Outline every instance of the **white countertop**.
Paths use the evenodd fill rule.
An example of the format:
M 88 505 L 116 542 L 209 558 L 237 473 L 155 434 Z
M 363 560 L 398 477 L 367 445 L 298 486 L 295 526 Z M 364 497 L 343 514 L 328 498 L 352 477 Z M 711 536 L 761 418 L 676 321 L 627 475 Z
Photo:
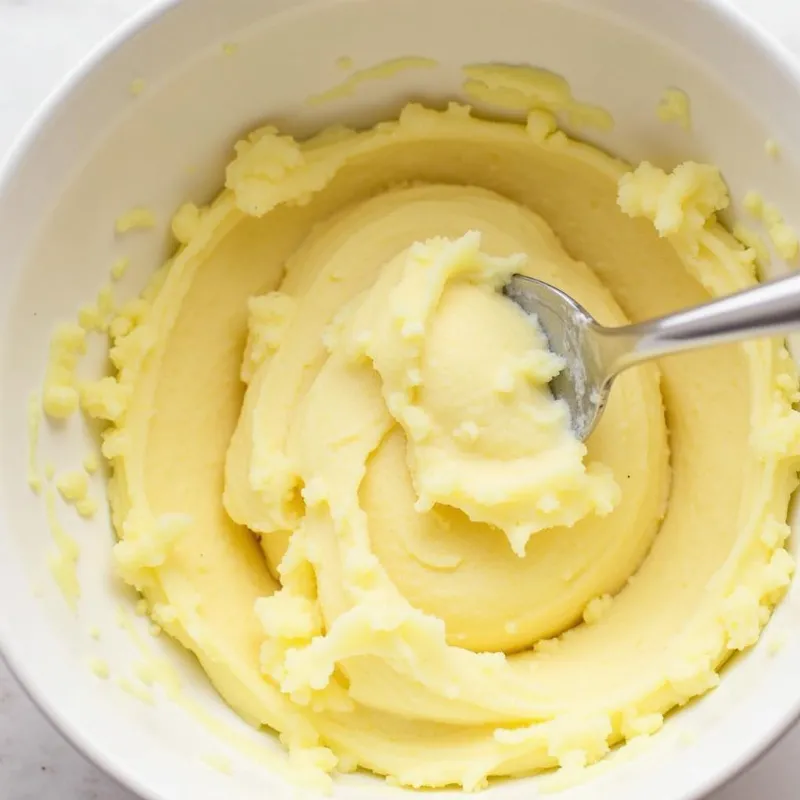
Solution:
M 4 153 L 27 118 L 50 90 L 97 42 L 133 12 L 146 5 L 148 0 L 0 0 L 0 74 L 5 75 L 0 92 L 0 156 Z M 84 760 L 55 731 L 18 686 L 0 660 L 0 800 L 137 800 L 134 796 Z M 712 795 L 708 800 L 794 800 L 800 797 L 800 727 L 796 728 L 751 770 L 730 785 Z M 800 7 L 795 0 L 731 0 L 776 34 L 800 56 Z

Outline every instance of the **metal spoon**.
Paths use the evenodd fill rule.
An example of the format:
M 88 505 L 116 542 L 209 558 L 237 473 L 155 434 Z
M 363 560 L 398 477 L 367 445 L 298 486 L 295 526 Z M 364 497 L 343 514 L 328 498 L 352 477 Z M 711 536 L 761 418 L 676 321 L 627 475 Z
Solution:
M 554 397 L 565 400 L 570 410 L 574 429 L 579 439 L 585 440 L 597 425 L 607 401 L 614 378 L 623 370 L 649 360 L 689 350 L 751 338 L 786 333 L 800 329 L 800 274 L 794 274 L 663 317 L 631 325 L 612 328 L 602 326 L 580 305 L 559 289 L 536 279 L 514 274 L 502 292 L 528 313 L 536 317 L 548 340 L 551 350 L 565 359 L 566 367 L 550 383 Z

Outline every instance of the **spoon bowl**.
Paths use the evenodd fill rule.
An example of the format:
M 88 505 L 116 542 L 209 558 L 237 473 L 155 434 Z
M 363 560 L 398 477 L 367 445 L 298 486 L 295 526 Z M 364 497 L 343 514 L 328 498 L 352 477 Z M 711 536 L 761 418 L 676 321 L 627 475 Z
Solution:
M 601 327 L 579 303 L 557 288 L 540 280 L 515 274 L 502 292 L 535 319 L 545 335 L 551 350 L 565 360 L 565 367 L 551 380 L 550 387 L 555 398 L 563 400 L 569 408 L 573 428 L 577 437 L 583 441 L 594 429 L 606 403 L 610 388 L 610 381 L 598 342 L 601 335 L 598 331 Z
M 574 432 L 580 440 L 585 440 L 597 425 L 607 402 L 614 378 L 623 370 L 649 360 L 700 348 L 751 338 L 792 332 L 800 328 L 800 273 L 781 278 L 664 317 L 621 327 L 603 327 L 577 302 L 558 288 L 537 279 L 517 274 L 503 287 L 503 293 L 537 321 L 547 339 L 551 351 L 564 359 L 565 367 L 549 384 L 554 397 L 565 402 L 569 408 Z

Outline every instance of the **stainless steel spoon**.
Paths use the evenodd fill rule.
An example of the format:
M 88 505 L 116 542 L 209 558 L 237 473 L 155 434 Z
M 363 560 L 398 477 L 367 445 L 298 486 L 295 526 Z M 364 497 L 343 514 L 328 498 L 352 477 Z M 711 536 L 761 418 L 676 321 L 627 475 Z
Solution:
M 502 291 L 529 314 L 535 315 L 548 340 L 551 351 L 565 358 L 566 366 L 550 385 L 554 396 L 564 400 L 569 407 L 576 435 L 582 440 L 586 439 L 596 426 L 606 404 L 614 378 L 623 370 L 649 360 L 689 350 L 745 339 L 786 333 L 800 329 L 800 274 L 795 274 L 659 318 L 627 326 L 611 328 L 602 326 L 581 306 L 565 293 L 547 283 L 515 274 Z

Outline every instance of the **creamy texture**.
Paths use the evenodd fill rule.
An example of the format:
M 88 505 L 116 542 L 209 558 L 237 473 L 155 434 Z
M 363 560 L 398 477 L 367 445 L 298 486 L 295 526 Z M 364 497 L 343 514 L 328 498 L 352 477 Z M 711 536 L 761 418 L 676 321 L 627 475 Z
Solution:
M 512 270 L 542 278 L 569 292 L 605 325 L 651 317 L 753 284 L 755 255 L 721 227 L 714 216 L 729 200 L 715 168 L 686 163 L 669 175 L 646 163 L 635 169 L 557 131 L 551 114 L 535 108 L 524 125 L 483 121 L 455 104 L 442 113 L 411 104 L 396 120 L 359 133 L 336 127 L 300 144 L 266 126 L 239 143 L 222 193 L 208 208 L 182 207 L 172 225 L 181 246 L 141 297 L 125 305 L 110 324 L 115 375 L 79 389 L 84 410 L 109 422 L 102 445 L 114 473 L 109 489 L 120 575 L 144 594 L 154 620 L 195 654 L 220 693 L 246 721 L 275 729 L 305 775 L 364 767 L 407 786 L 483 786 L 489 776 L 586 765 L 603 757 L 614 743 L 656 732 L 666 712 L 717 685 L 719 668 L 733 652 L 752 645 L 790 578 L 794 563 L 785 550 L 787 505 L 796 480 L 800 417 L 791 407 L 798 390 L 795 368 L 781 341 L 761 340 L 648 364 L 619 376 L 600 424 L 584 448 L 569 433 L 564 411 L 542 388 L 559 367 L 533 324 L 494 290 Z M 553 81 L 550 110 L 599 121 Z M 476 92 L 498 92 L 498 72 L 474 73 Z M 527 110 L 532 94 L 515 82 L 509 90 Z
M 740 222 L 734 224 L 732 231 L 735 238 L 751 251 L 755 254 L 756 264 L 762 268 L 769 265 L 772 259 L 769 248 L 763 236 L 756 230 Z
M 74 505 L 78 513 L 84 517 L 91 517 L 97 512 L 97 503 L 89 494 L 89 481 L 86 471 L 78 469 L 61 473 L 56 477 L 55 485 L 64 500 Z
M 323 92 L 309 96 L 306 101 L 308 105 L 317 106 L 352 96 L 365 83 L 389 79 L 400 73 L 411 70 L 421 70 L 432 69 L 438 66 L 438 62 L 430 58 L 411 56 L 392 59 L 352 73 L 349 77 L 337 85 Z M 337 65 L 342 69 L 352 69 L 352 60 L 344 57 L 337 61 Z
M 130 264 L 130 259 L 126 257 L 121 257 L 114 262 L 111 267 L 110 272 L 111 280 L 116 281 L 121 280 L 124 276 Z
M 797 234 L 793 228 L 786 223 L 780 210 L 775 204 L 767 202 L 758 191 L 752 190 L 747 192 L 743 200 L 744 209 L 756 219 L 763 222 L 768 234 L 777 254 L 783 259 L 790 260 L 797 256 L 800 245 Z
M 71 609 L 75 610 L 81 593 L 77 573 L 77 563 L 80 552 L 79 546 L 75 540 L 62 525 L 57 515 L 55 490 L 48 486 L 44 494 L 47 521 L 52 535 L 55 547 L 48 553 L 47 563 L 51 573 L 64 598 Z
M 117 233 L 122 234 L 136 229 L 153 227 L 156 222 L 154 214 L 151 209 L 144 207 L 136 207 L 120 215 L 115 222 L 115 228 Z
M 51 338 L 49 357 L 42 394 L 42 407 L 50 417 L 60 419 L 67 418 L 79 408 L 79 393 L 76 378 L 76 369 L 80 359 L 86 352 L 86 329 L 77 324 L 63 323 L 57 327 Z
M 606 130 L 613 128 L 614 121 L 610 113 L 602 107 L 581 101 L 573 97 L 572 90 L 566 79 L 560 75 L 539 67 L 497 64 L 472 64 L 464 68 L 466 79 L 463 85 L 463 91 L 470 100 L 489 104 L 505 111 L 544 112 L 560 115 L 563 121 L 575 128 L 590 127 Z M 542 114 L 537 114 L 532 124 L 541 124 Z
M 691 128 L 691 114 L 690 101 L 688 95 L 680 89 L 672 87 L 665 89 L 657 107 L 656 113 L 660 120 L 664 122 L 675 122 L 688 132 Z

